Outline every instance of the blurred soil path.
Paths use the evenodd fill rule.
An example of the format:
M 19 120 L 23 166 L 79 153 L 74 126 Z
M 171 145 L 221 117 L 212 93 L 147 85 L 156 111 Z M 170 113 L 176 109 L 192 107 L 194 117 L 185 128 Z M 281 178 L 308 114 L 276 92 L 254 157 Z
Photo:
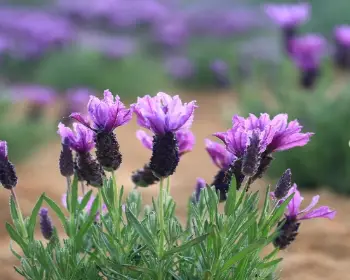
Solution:
M 281 271 L 282 279 L 288 279 L 321 280 L 326 279 L 339 280 L 348 279 L 348 270 L 350 262 L 350 220 L 348 214 L 350 210 L 350 204 L 348 199 L 327 193 L 321 193 L 321 203 L 338 209 L 338 217 L 332 222 L 325 220 L 307 221 L 303 223 L 297 241 L 282 255 L 285 259 Z M 215 132 L 225 130 L 227 126 L 222 123 L 222 107 L 226 108 L 232 100 L 231 95 L 223 94 L 212 94 L 192 97 L 197 100 L 199 107 L 196 112 L 193 130 L 197 140 L 194 150 L 182 158 L 176 174 L 172 178 L 172 185 L 171 192 L 177 202 L 177 213 L 185 218 L 188 197 L 192 194 L 197 177 L 202 177 L 210 183 L 216 170 L 204 149 L 204 139 Z M 59 174 L 57 161 L 60 150 L 60 144 L 57 136 L 57 141 L 44 146 L 32 157 L 17 167 L 20 182 L 16 190 L 25 216 L 29 215 L 31 210 L 42 191 L 46 193 L 53 199 L 59 203 L 62 194 L 65 190 L 65 179 Z M 123 163 L 117 174 L 119 183 L 124 185 L 127 191 L 131 190 L 132 186 L 130 175 L 132 171 L 141 167 L 149 160 L 150 152 L 144 148 L 135 137 L 135 133 L 138 128 L 135 119 L 128 125 L 116 130 L 123 157 Z M 9 193 L 3 188 L 0 193 L 0 198 L 2 210 L 0 214 L 0 262 L 2 269 L 0 276 L 0 280 L 8 280 L 23 279 L 16 275 L 12 267 L 16 262 L 9 249 L 9 240 L 4 227 L 5 221 L 10 221 L 8 205 Z M 140 189 L 145 203 L 151 203 L 151 197 L 157 195 L 157 187 L 153 186 L 146 189 Z M 312 194 L 308 193 L 305 196 L 305 201 L 311 200 Z M 191 96 L 186 95 L 185 100 L 190 102 Z M 261 181 L 260 186 L 265 184 Z

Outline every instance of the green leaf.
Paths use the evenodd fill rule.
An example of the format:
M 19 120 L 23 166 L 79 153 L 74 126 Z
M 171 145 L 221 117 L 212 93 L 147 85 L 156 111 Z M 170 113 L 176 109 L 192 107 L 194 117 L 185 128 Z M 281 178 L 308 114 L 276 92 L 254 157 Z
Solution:
M 265 239 L 261 239 L 263 240 L 260 240 L 255 243 L 248 246 L 236 254 L 228 260 L 225 263 L 222 268 L 222 271 L 224 271 L 228 269 L 231 269 L 231 267 L 244 258 L 250 253 L 258 249 L 265 244 L 266 240 Z
M 124 267 L 130 270 L 136 271 L 141 273 L 149 275 L 151 278 L 152 279 L 157 279 L 157 273 L 154 271 L 147 268 L 144 268 L 139 266 L 125 265 L 121 265 Z
M 165 252 L 162 259 L 165 259 L 174 254 L 179 252 L 184 251 L 192 247 L 205 240 L 209 234 L 205 234 L 201 236 L 200 236 L 189 241 L 177 247 L 171 249 Z
M 6 223 L 6 228 L 12 240 L 16 242 L 21 248 L 25 253 L 27 249 L 27 243 L 25 241 L 15 229 L 8 223 Z
M 28 232 L 29 239 L 32 240 L 33 240 L 36 223 L 38 214 L 43 202 L 45 194 L 42 194 L 36 203 L 32 211 L 27 228 Z
M 13 222 L 17 223 L 19 220 L 19 216 L 17 210 L 16 204 L 12 195 L 10 197 L 10 212 Z
M 148 244 L 152 249 L 154 253 L 156 250 L 156 245 L 153 239 L 151 234 L 147 228 L 141 224 L 129 209 L 130 208 L 126 208 L 126 216 L 128 221 L 131 225 L 137 231 L 139 235 L 144 241 L 147 245 Z
M 266 189 L 265 198 L 263 207 L 260 218 L 259 222 L 259 226 L 263 224 L 265 220 L 266 216 L 267 212 L 268 213 L 270 205 L 270 187 L 269 185 Z
M 276 259 L 269 262 L 263 263 L 258 264 L 257 268 L 262 269 L 266 269 L 276 265 L 282 261 L 284 259 L 282 258 L 278 258 L 280 259 Z
M 79 209 L 78 211 L 80 212 L 84 211 L 85 208 L 90 199 L 92 194 L 92 190 L 91 190 L 87 192 L 83 198 L 79 205 Z
M 45 195 L 44 194 L 44 199 L 46 202 L 50 207 L 56 214 L 61 222 L 64 228 L 66 233 L 68 234 L 69 232 L 68 227 L 68 223 L 64 214 L 59 206 L 51 199 Z
M 225 205 L 224 212 L 225 210 L 225 215 L 229 216 L 233 215 L 235 211 L 236 199 L 237 195 L 236 182 L 235 176 L 233 175 L 230 185 L 230 188 L 229 188 L 227 200 L 226 200 Z
M 13 249 L 12 244 L 13 243 L 11 239 L 10 241 L 10 249 L 13 255 L 19 260 L 23 259 L 22 258 L 22 256 L 21 256 Z

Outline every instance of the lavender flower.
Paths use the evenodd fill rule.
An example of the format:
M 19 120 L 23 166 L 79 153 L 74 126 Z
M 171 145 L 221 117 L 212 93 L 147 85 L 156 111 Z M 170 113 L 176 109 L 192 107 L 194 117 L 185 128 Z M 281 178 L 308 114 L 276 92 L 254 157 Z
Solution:
M 287 169 L 282 175 L 277 184 L 275 190 L 273 194 L 274 197 L 278 199 L 282 199 L 282 198 L 286 197 L 292 185 L 291 182 L 292 182 L 291 178 L 292 174 L 290 169 Z
M 154 33 L 157 41 L 166 47 L 175 48 L 182 46 L 186 41 L 189 36 L 188 29 L 185 18 L 180 15 L 176 16 L 172 15 L 174 16 L 169 17 L 164 21 L 157 24 Z
M 41 208 L 39 214 L 40 220 L 40 224 L 41 232 L 44 238 L 48 240 L 50 240 L 53 234 L 53 225 L 51 220 L 48 214 L 48 209 L 46 208 Z
M 316 79 L 319 74 L 319 70 L 322 58 L 325 52 L 326 46 L 326 41 L 321 35 L 313 34 L 303 36 L 299 37 L 292 40 L 290 44 L 290 55 L 294 62 L 301 72 L 301 77 L 300 84 L 305 88 L 311 88 L 314 84 Z
M 205 180 L 201 178 L 197 178 L 197 181 L 194 193 L 193 194 L 193 201 L 196 203 L 198 203 L 200 199 L 200 194 L 203 189 L 206 188 L 206 184 Z
M 259 147 L 258 151 L 261 155 L 261 161 L 257 173 L 251 178 L 251 182 L 262 176 L 273 159 L 272 152 L 287 150 L 295 147 L 307 145 L 313 133 L 301 133 L 302 126 L 295 120 L 288 123 L 288 114 L 281 114 L 277 115 L 271 120 L 269 115 L 265 113 L 259 116 L 259 118 L 252 114 L 251 113 L 247 119 L 236 115 L 233 118 L 233 125 L 231 129 L 223 133 L 215 133 L 214 135 L 224 142 L 226 149 L 234 155 L 235 161 L 231 167 L 236 178 L 237 182 L 237 186 L 239 188 L 244 178 L 241 170 L 242 168 L 242 159 L 250 143 L 250 138 L 253 133 L 256 133 L 259 137 Z
M 332 219 L 336 216 L 336 211 L 332 210 L 327 206 L 322 206 L 316 209 L 313 209 L 319 201 L 319 195 L 313 197 L 311 203 L 304 210 L 300 210 L 301 203 L 303 199 L 301 196 L 295 183 L 288 193 L 288 197 L 293 194 L 294 194 L 293 198 L 289 203 L 286 211 L 284 220 L 281 221 L 278 226 L 281 226 L 279 230 L 279 235 L 274 241 L 274 246 L 280 249 L 284 249 L 292 243 L 295 239 L 298 233 L 298 230 L 300 225 L 300 221 L 309 219 L 320 218 L 325 218 Z M 280 203 L 284 200 L 280 200 L 279 203 Z
M 179 144 L 176 136 L 176 132 L 190 128 L 192 124 L 194 116 L 194 111 L 196 107 L 195 101 L 183 104 L 179 96 L 172 97 L 165 93 L 158 93 L 156 96 L 152 97 L 148 95 L 142 98 L 138 98 L 137 103 L 132 105 L 137 117 L 137 121 L 139 125 L 150 130 L 154 133 L 152 149 L 153 151 L 150 163 L 150 167 L 157 177 L 168 177 L 174 173 L 179 161 Z
M 285 47 L 288 52 L 290 51 L 290 45 L 289 47 L 290 40 L 294 38 L 296 34 L 297 27 L 307 21 L 309 17 L 311 6 L 307 3 L 299 3 L 297 4 L 266 4 L 264 7 L 265 12 L 271 20 L 282 28 L 284 37 L 284 43 Z
M 223 88 L 227 88 L 230 84 L 229 78 L 228 75 L 228 66 L 226 62 L 222 60 L 218 59 L 216 60 L 215 60 L 210 64 L 210 68 L 213 73 L 215 81 L 215 82 L 219 87 Z
M 77 156 L 75 166 L 75 170 L 80 178 L 82 180 L 95 187 L 101 187 L 103 184 L 103 180 L 102 176 L 104 175 L 103 171 L 101 167 L 92 156 L 89 152 L 95 147 L 93 131 L 81 124 L 75 123 L 74 122 L 73 126 L 75 134 L 71 129 L 60 123 L 58 127 L 59 128 L 58 132 L 62 139 L 62 141 L 67 141 L 64 139 L 69 139 L 69 144 L 70 148 L 77 152 Z
M 350 69 L 350 25 L 340 25 L 342 26 L 337 26 L 334 31 L 335 43 L 336 47 L 335 52 L 335 62 L 339 68 L 344 69 Z
M 9 189 L 13 189 L 17 184 L 18 179 L 16 173 L 14 165 L 8 160 L 8 151 L 7 142 L 5 141 L 0 141 L 0 183 L 4 188 Z
M 225 147 L 221 144 L 212 141 L 206 138 L 205 143 L 206 149 L 212 160 L 215 165 L 221 170 L 215 175 L 214 180 L 211 185 L 215 187 L 216 191 L 219 192 L 219 197 L 220 201 L 225 201 L 227 197 L 227 193 L 230 185 L 233 173 L 230 167 L 233 162 L 237 158 L 233 154 L 227 151 Z
M 95 132 L 97 133 L 95 138 L 97 159 L 105 170 L 110 171 L 117 170 L 122 162 L 122 156 L 119 150 L 119 144 L 113 132 L 114 129 L 120 126 L 127 124 L 132 118 L 132 110 L 126 108 L 120 100 L 119 96 L 113 97 L 112 93 L 108 90 L 104 90 L 104 99 L 101 100 L 94 96 L 91 96 L 88 106 L 89 115 L 93 122 L 92 127 L 90 124 L 81 114 L 77 113 L 70 114 L 72 118 L 78 121 Z

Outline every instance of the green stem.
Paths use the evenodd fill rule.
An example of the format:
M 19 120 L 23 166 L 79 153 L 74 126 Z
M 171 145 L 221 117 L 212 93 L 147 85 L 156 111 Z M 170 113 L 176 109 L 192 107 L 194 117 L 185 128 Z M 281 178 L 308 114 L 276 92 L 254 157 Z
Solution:
M 163 185 L 164 179 L 162 178 L 160 179 L 159 188 L 159 197 L 158 201 L 159 203 L 158 207 L 159 215 L 158 213 L 159 221 L 160 232 L 159 243 L 159 255 L 160 259 L 163 255 L 164 249 L 164 218 L 163 199 L 164 195 L 163 190 Z
M 115 194 L 113 198 L 113 204 L 116 210 L 116 219 L 115 223 L 117 236 L 120 240 L 121 237 L 120 226 L 120 216 L 121 218 L 120 208 L 119 189 L 117 185 L 116 180 L 115 172 L 113 170 L 112 172 L 112 176 L 114 192 Z
M 170 177 L 171 176 L 167 177 L 167 194 L 170 194 Z
M 72 209 L 70 208 L 71 206 L 71 194 L 70 196 L 71 190 L 71 179 L 68 175 L 66 178 L 67 186 L 67 199 L 65 200 L 68 200 L 67 207 L 68 210 Z
M 11 195 L 15 204 L 15 205 L 17 209 L 18 215 L 20 222 L 22 232 L 23 236 L 23 237 L 27 238 L 28 236 L 24 221 L 23 217 L 19 204 L 14 188 L 11 188 Z
M 158 212 L 159 222 L 159 228 L 160 230 L 158 254 L 159 262 L 158 280 L 163 280 L 163 272 L 161 259 L 163 255 L 164 251 L 164 209 L 163 205 L 164 191 L 163 182 L 164 184 L 164 178 L 160 179 L 159 187 L 158 208 L 159 214 Z

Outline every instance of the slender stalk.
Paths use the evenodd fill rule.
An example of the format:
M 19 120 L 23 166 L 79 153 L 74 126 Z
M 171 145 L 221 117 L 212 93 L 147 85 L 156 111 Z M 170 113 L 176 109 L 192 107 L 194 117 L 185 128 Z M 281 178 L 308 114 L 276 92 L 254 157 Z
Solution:
M 19 204 L 14 188 L 12 188 L 10 189 L 11 195 L 12 197 L 14 202 L 17 209 L 18 215 L 20 221 L 21 227 L 22 232 L 24 237 L 27 238 L 28 236 L 23 217 Z
M 170 194 L 170 187 L 171 189 L 170 182 L 170 177 L 171 176 L 167 177 L 167 194 Z
M 159 220 L 160 234 L 159 241 L 159 257 L 162 257 L 164 250 L 164 213 L 163 204 L 164 192 L 163 185 L 164 179 L 162 178 L 160 179 L 159 188 L 159 197 L 158 201 L 159 203 L 158 208 L 159 214 L 158 213 Z
M 71 208 L 71 194 L 70 196 L 71 190 L 71 179 L 68 175 L 66 178 L 67 186 L 67 200 L 68 198 L 67 209 L 70 210 Z
M 83 196 L 85 196 L 85 186 L 83 180 L 81 183 L 81 188 Z
M 163 185 L 164 181 L 164 178 L 160 178 L 159 189 L 158 205 L 159 229 L 160 234 L 159 239 L 159 246 L 158 251 L 159 265 L 158 278 L 159 280 L 163 280 L 163 276 L 161 260 L 162 257 L 164 252 L 164 211 L 163 206 L 164 189 Z
M 116 210 L 116 219 L 115 224 L 116 228 L 117 236 L 120 240 L 121 237 L 120 222 L 121 217 L 120 208 L 119 187 L 117 186 L 115 173 L 116 172 L 112 171 L 112 176 L 114 192 L 115 194 L 113 198 L 114 199 L 113 204 Z

